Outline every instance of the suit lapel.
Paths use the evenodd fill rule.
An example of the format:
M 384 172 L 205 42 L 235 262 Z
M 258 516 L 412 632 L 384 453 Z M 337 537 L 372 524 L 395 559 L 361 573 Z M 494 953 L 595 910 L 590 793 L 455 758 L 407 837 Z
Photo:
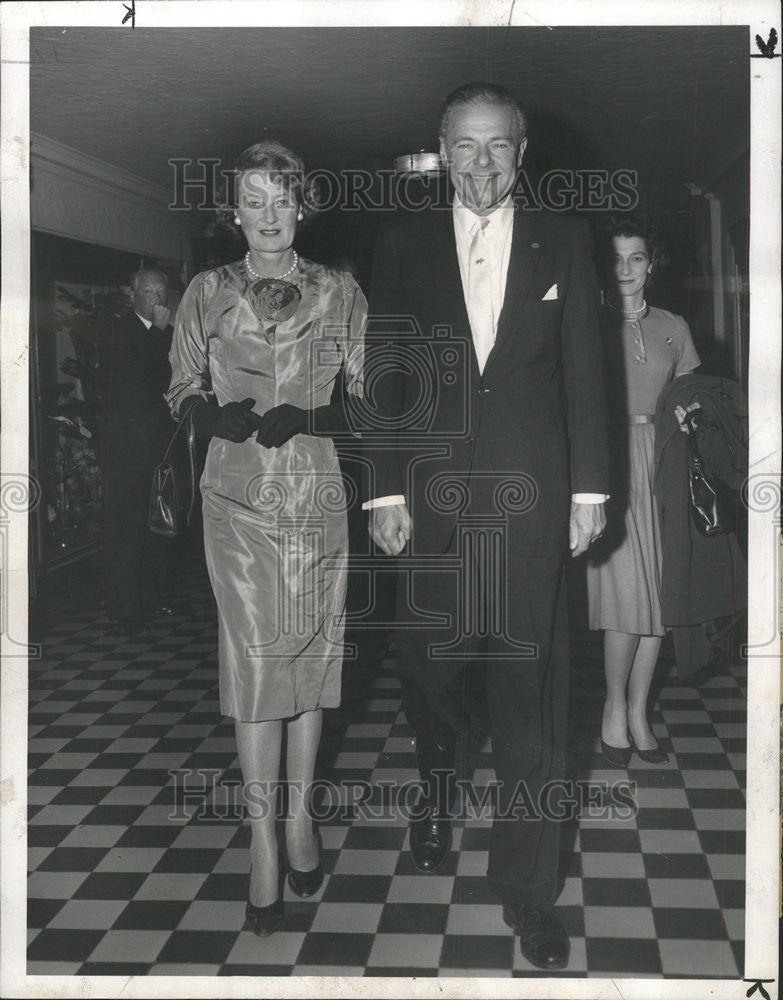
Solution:
M 130 314 L 131 319 L 134 321 L 137 331 L 145 333 L 150 332 L 139 316 L 132 308 Z
M 450 327 L 453 334 L 460 338 L 467 337 L 472 365 L 477 366 L 458 259 L 452 212 L 435 210 L 431 217 L 430 242 L 423 241 L 420 260 L 426 280 L 432 289 L 437 305 L 438 324 Z M 422 331 L 427 337 L 432 331 Z
M 495 343 L 485 365 L 485 374 L 508 338 L 527 298 L 538 266 L 543 256 L 544 248 L 543 229 L 539 215 L 518 208 L 515 212 L 504 301 L 498 323 Z
M 432 225 L 426 237 L 421 241 L 419 259 L 421 269 L 437 300 L 438 314 L 444 326 L 449 325 L 453 331 L 468 337 L 472 366 L 478 369 L 457 255 L 452 211 L 434 211 L 431 216 Z M 499 319 L 495 343 L 485 365 L 485 373 L 510 335 L 530 290 L 540 260 L 544 251 L 543 229 L 539 215 L 518 208 L 515 212 L 504 301 Z M 422 331 L 427 337 L 432 331 Z

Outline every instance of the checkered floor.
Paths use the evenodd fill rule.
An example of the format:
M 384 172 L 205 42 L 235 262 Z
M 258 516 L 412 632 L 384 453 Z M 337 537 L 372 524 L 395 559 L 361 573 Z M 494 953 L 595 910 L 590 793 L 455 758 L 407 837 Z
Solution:
M 523 959 L 484 881 L 489 821 L 477 808 L 455 822 L 455 848 L 446 866 L 434 876 L 416 874 L 408 851 L 404 810 L 389 807 L 396 786 L 416 778 L 411 732 L 401 711 L 391 657 L 347 669 L 343 709 L 329 713 L 318 768 L 325 881 L 318 895 L 303 902 L 286 891 L 285 930 L 261 940 L 241 928 L 248 883 L 248 830 L 237 805 L 238 770 L 231 722 L 217 713 L 216 625 L 208 585 L 198 568 L 192 568 L 180 586 L 180 611 L 133 640 L 118 639 L 97 612 L 85 612 L 47 630 L 41 659 L 30 664 L 28 974 L 486 976 L 542 975 Z M 572 673 L 569 773 L 599 798 L 586 797 L 579 817 L 563 824 L 560 911 L 571 937 L 571 963 L 562 976 L 742 977 L 744 881 L 745 690 L 743 674 L 712 678 L 700 689 L 679 684 L 664 659 L 653 730 L 673 754 L 666 766 L 646 765 L 634 757 L 627 771 L 609 767 L 597 751 L 602 696 L 600 635 L 576 637 Z M 638 810 L 602 810 L 600 787 L 585 783 L 635 781 Z M 475 785 L 492 781 L 491 758 L 485 746 L 475 759 Z

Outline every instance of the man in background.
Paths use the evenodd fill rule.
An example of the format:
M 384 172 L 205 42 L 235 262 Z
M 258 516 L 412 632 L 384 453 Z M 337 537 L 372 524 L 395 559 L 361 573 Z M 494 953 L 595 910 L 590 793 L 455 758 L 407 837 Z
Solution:
M 142 267 L 131 276 L 131 310 L 104 334 L 104 409 L 103 429 L 105 533 L 104 538 L 104 579 L 106 615 L 121 632 L 131 635 L 142 630 L 149 617 L 156 614 L 171 614 L 169 581 L 172 565 L 172 541 L 149 532 L 147 521 L 151 476 L 156 465 L 160 462 L 175 427 L 164 399 L 171 375 L 168 357 L 172 339 L 171 310 L 167 307 L 168 283 L 165 274 L 156 267 Z

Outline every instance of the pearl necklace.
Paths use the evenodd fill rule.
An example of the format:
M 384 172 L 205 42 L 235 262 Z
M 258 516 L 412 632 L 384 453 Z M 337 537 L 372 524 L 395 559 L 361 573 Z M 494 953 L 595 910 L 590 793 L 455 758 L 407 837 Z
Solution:
M 632 310 L 625 310 L 619 309 L 611 303 L 607 297 L 606 303 L 609 307 L 622 316 L 628 318 L 639 314 L 645 311 L 647 307 L 646 301 L 643 298 L 642 304 L 639 308 Z
M 299 258 L 296 250 L 293 250 L 293 263 L 291 267 L 281 274 L 277 275 L 259 274 L 251 267 L 250 260 L 250 251 L 248 250 L 245 255 L 244 260 L 245 267 L 249 275 L 255 279 L 281 279 L 285 278 L 294 272 L 298 268 Z

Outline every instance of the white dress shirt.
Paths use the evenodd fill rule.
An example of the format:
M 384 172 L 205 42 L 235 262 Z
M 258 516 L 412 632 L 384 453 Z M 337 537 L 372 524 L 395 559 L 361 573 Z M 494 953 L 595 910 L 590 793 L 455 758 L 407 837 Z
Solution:
M 497 325 L 505 295 L 512 238 L 514 215 L 513 199 L 509 196 L 487 217 L 489 221 L 484 231 L 491 275 L 491 301 L 493 324 L 491 337 L 493 345 L 497 330 Z M 472 305 L 469 299 L 470 249 L 476 229 L 484 219 L 470 210 L 455 196 L 453 204 L 453 220 L 457 252 L 464 296 L 475 342 L 477 334 L 472 315 Z M 405 503 L 405 495 L 392 495 L 369 500 L 361 506 L 365 510 Z M 608 498 L 605 494 L 577 493 L 572 495 L 572 501 L 578 503 L 602 503 Z M 491 345 L 483 350 L 477 342 L 476 348 L 479 359 L 489 353 Z M 479 366 L 483 372 L 483 364 L 480 359 Z
M 478 216 L 466 207 L 455 197 L 453 208 L 453 220 L 457 252 L 464 295 L 480 369 L 483 373 L 484 359 L 494 343 L 497 332 L 497 325 L 505 294 L 514 218 L 514 207 L 510 196 L 487 217 Z M 476 311 L 477 303 L 471 302 L 469 289 L 470 269 L 470 250 L 476 229 L 486 222 L 483 238 L 490 272 L 490 303 L 482 303 L 483 307 L 490 307 L 492 321 L 490 338 L 492 343 L 481 345 L 477 342 L 478 333 Z

